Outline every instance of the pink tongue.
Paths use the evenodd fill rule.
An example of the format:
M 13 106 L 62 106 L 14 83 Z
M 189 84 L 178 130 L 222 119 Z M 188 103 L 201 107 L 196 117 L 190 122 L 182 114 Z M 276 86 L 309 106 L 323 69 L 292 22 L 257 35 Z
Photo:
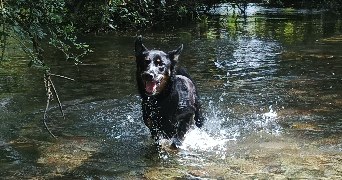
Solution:
M 146 83 L 146 87 L 145 88 L 146 92 L 150 92 L 149 93 L 153 92 L 156 88 L 157 82 L 153 81 L 147 81 Z

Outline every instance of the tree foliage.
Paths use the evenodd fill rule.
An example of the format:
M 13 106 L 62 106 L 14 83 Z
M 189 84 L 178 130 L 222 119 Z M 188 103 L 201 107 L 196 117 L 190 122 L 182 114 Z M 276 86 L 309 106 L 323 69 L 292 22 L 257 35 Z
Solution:
M 142 28 L 150 27 L 159 23 L 164 22 L 170 23 L 179 21 L 180 19 L 191 18 L 195 18 L 197 15 L 197 10 L 204 0 L 130 0 L 118 0 L 96 1 L 88 0 L 74 1 L 70 0 L 66 4 L 69 10 L 72 20 L 78 28 L 86 32 L 90 32 L 108 30 L 128 30 L 128 29 L 136 31 Z
M 68 9 L 65 6 L 64 0 L 1 0 L 2 26 L 1 33 L 2 60 L 4 59 L 7 42 L 6 39 L 11 38 L 15 39 L 18 43 L 18 48 L 24 51 L 30 57 L 29 67 L 33 66 L 39 68 L 49 69 L 44 60 L 44 50 L 41 44 L 42 40 L 50 42 L 49 44 L 63 52 L 65 55 L 66 59 L 72 59 L 77 65 L 80 61 L 79 57 L 83 56 L 91 51 L 85 43 L 77 43 L 77 38 L 74 34 L 75 32 L 75 28 L 69 18 L 65 18 L 68 13 Z M 71 53 L 72 48 L 80 50 L 78 54 Z
M 77 65 L 80 61 L 80 58 L 90 52 L 88 45 L 84 43 L 78 43 L 76 34 L 82 32 L 94 32 L 106 30 L 121 30 L 126 29 L 137 30 L 155 25 L 162 22 L 176 22 L 181 19 L 194 18 L 197 16 L 197 9 L 206 1 L 202 0 L 198 1 L 194 0 L 181 1 L 177 0 L 104 0 L 98 1 L 84 0 L 1 0 L 1 13 L 2 17 L 0 34 L 1 40 L 0 46 L 1 50 L 1 60 L 6 59 L 7 38 L 14 38 L 19 44 L 18 48 L 24 51 L 29 56 L 30 60 L 29 67 L 48 68 L 44 59 L 44 50 L 41 44 L 42 41 L 47 41 L 51 45 L 64 53 L 66 59 L 72 59 Z

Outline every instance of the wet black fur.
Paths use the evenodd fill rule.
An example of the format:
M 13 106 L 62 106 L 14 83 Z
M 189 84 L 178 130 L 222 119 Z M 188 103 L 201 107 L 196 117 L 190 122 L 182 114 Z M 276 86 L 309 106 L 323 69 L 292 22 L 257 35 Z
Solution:
M 175 70 L 175 66 L 178 61 L 178 57 L 183 48 L 183 44 L 176 50 L 165 53 L 161 51 L 154 50 L 150 51 L 143 45 L 141 36 L 138 36 L 135 42 L 136 63 L 137 65 L 136 78 L 140 95 L 142 99 L 142 107 L 144 123 L 149 127 L 152 137 L 158 140 L 158 135 L 162 135 L 166 138 L 172 139 L 173 144 L 172 145 L 177 148 L 180 146 L 185 134 L 189 129 L 193 121 L 197 127 L 202 127 L 204 119 L 201 110 L 201 106 L 195 85 L 189 74 L 183 66 Z M 158 76 L 158 73 L 168 77 L 164 87 L 158 94 L 150 94 L 146 92 L 144 81 L 147 79 L 152 79 Z M 158 58 L 162 61 L 157 61 Z

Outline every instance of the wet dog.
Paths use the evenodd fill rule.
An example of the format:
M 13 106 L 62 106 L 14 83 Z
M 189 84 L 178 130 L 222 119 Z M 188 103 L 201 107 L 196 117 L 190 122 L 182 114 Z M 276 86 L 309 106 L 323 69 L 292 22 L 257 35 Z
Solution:
M 142 43 L 142 37 L 138 36 L 135 42 L 135 52 L 137 68 L 136 73 L 136 78 L 139 92 L 142 99 L 142 103 L 143 119 L 145 124 L 149 129 L 153 138 L 156 140 L 161 136 L 172 140 L 171 148 L 177 148 L 181 145 L 185 135 L 193 123 L 198 127 L 202 127 L 204 119 L 202 115 L 201 106 L 195 85 L 189 74 L 183 66 L 176 70 L 175 67 L 178 61 L 178 58 L 183 48 L 183 44 L 177 49 L 166 53 L 159 50 L 148 50 Z

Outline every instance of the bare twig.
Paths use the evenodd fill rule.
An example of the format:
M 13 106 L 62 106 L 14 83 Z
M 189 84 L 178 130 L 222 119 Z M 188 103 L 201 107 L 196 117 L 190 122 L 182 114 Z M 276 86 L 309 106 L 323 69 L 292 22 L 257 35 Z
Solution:
M 67 80 L 76 81 L 73 79 L 65 76 L 54 74 L 49 74 L 52 76 L 56 76 L 62 78 L 69 79 Z
M 53 88 L 53 91 L 56 97 L 60 110 L 64 120 L 65 120 L 65 116 L 62 108 L 62 105 L 59 99 L 57 92 L 53 83 L 49 77 L 49 79 L 50 83 L 52 88 Z
M 44 79 L 46 88 L 47 96 L 47 102 L 46 107 L 44 112 L 43 121 L 45 127 L 49 133 L 52 137 L 56 138 L 56 137 L 51 131 L 48 126 L 46 122 L 46 117 L 49 106 L 49 102 L 51 101 L 52 97 L 51 86 L 50 81 L 51 83 L 50 78 L 50 76 L 48 74 L 44 74 Z
M 60 111 L 62 115 L 64 120 L 65 120 L 65 113 L 64 115 L 62 104 L 60 100 L 56 89 L 51 79 L 51 75 L 63 78 L 74 81 L 74 79 L 64 76 L 53 74 L 52 75 L 49 71 L 45 71 L 47 72 L 44 75 L 44 80 L 46 89 L 47 97 L 47 101 L 46 108 L 44 112 L 43 121 L 45 127 L 49 133 L 52 137 L 56 138 L 56 137 L 51 131 L 48 126 L 46 122 L 47 116 L 47 112 L 49 108 L 49 104 L 53 99 L 53 93 L 54 93 L 58 103 Z

